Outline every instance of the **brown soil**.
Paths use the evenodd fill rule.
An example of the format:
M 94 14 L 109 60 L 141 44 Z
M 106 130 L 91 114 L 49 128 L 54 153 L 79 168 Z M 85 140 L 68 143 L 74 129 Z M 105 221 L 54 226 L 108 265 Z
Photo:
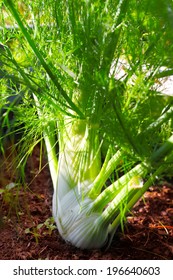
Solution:
M 52 188 L 48 167 L 44 167 L 41 172 L 38 172 L 39 162 L 39 149 L 37 148 L 28 162 L 26 170 L 26 180 L 29 187 L 12 188 L 11 190 L 4 192 L 0 194 L 0 259 L 21 260 L 35 260 L 39 259 L 58 260 L 93 260 L 97 259 L 114 260 L 136 260 L 153 259 L 151 260 L 173 259 L 173 184 L 164 182 L 160 185 L 151 187 L 142 200 L 136 204 L 131 215 L 128 218 L 124 233 L 119 229 L 113 240 L 111 247 L 106 252 L 104 249 L 96 250 L 80 250 L 64 242 L 51 222 L 49 226 L 43 223 L 51 217 L 51 210 Z M 9 183 L 14 182 L 7 167 L 3 162 L 0 168 L 0 189 L 8 185 Z

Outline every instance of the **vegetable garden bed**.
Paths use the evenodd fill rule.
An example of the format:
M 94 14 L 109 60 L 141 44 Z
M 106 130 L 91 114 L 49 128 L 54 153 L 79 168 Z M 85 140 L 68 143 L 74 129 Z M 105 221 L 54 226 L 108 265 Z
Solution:
M 30 189 L 26 190 L 21 186 L 18 196 L 15 187 L 9 193 L 9 199 L 14 202 L 16 197 L 16 203 L 12 204 L 4 201 L 4 197 L 1 193 L 0 200 L 1 223 L 0 234 L 0 259 L 15 259 L 19 260 L 38 259 L 48 259 L 52 260 L 65 259 L 75 260 L 84 259 L 116 259 L 120 260 L 145 259 L 159 260 L 166 259 L 168 260 L 173 258 L 173 182 L 161 182 L 159 185 L 151 187 L 144 195 L 145 200 L 140 200 L 133 209 L 132 214 L 128 217 L 128 221 L 123 235 L 120 229 L 114 238 L 111 246 L 106 252 L 104 249 L 96 250 L 80 250 L 64 242 L 50 220 L 51 215 L 52 185 L 48 167 L 44 167 L 37 177 L 33 180 L 39 169 L 39 147 L 36 147 L 32 156 L 28 161 L 26 174 L 28 183 L 32 181 Z M 1 179 L 1 184 L 3 179 L 7 185 L 12 182 L 11 173 L 1 169 L 1 171 L 4 175 Z M 45 158 L 43 165 L 47 162 Z M 18 208 L 18 217 L 16 211 Z

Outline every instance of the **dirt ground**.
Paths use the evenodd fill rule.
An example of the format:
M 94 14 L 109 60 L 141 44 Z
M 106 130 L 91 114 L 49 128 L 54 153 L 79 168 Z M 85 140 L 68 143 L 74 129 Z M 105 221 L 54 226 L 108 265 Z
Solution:
M 111 247 L 106 251 L 105 249 L 95 250 L 81 250 L 65 243 L 59 235 L 51 219 L 51 210 L 52 186 L 48 168 L 46 165 L 38 175 L 39 161 L 39 148 L 36 148 L 34 153 L 28 162 L 26 170 L 26 176 L 27 188 L 22 185 L 17 188 L 12 186 L 15 179 L 11 177 L 12 172 L 7 169 L 8 165 L 1 161 L 0 166 L 0 260 L 46 260 L 110 260 L 169 260 L 173 259 L 173 183 L 165 181 L 156 186 L 152 186 L 146 193 L 143 199 L 136 204 L 131 214 L 128 218 L 124 233 L 119 229 L 113 240 Z M 12 189 L 2 192 L 2 188 L 8 185 Z

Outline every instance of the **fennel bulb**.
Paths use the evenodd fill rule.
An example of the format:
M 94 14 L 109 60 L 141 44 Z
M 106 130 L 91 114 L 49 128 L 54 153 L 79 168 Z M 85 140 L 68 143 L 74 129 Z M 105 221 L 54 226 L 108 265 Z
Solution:
M 77 247 L 84 248 L 98 248 L 104 245 L 108 234 L 108 226 L 102 218 L 99 212 L 92 212 L 93 200 L 87 196 L 92 186 L 92 184 L 100 168 L 100 150 L 96 151 L 96 156 L 93 151 L 96 150 L 95 144 L 90 137 L 90 130 L 88 126 L 78 121 L 77 125 L 70 122 L 67 117 L 66 122 L 66 128 L 60 136 L 60 147 L 59 160 L 58 177 L 53 196 L 53 215 L 59 232 L 64 239 Z M 97 142 L 97 137 L 93 137 L 94 142 Z
M 82 120 L 72 121 L 67 116 L 64 120 L 64 125 L 62 130 L 59 134 L 60 140 L 59 165 L 58 170 L 57 181 L 54 186 L 53 203 L 53 215 L 60 234 L 64 240 L 79 248 L 99 248 L 105 245 L 108 240 L 109 235 L 112 231 L 111 224 L 119 212 L 119 207 L 122 206 L 128 194 L 135 191 L 143 186 L 140 180 L 134 179 L 136 174 L 144 174 L 144 168 L 137 166 L 136 170 L 133 170 L 119 181 L 111 185 L 102 192 L 102 186 L 98 188 L 99 176 L 103 179 L 103 173 L 108 175 L 104 178 L 104 183 L 114 167 L 121 159 L 121 153 L 118 153 L 118 156 L 110 158 L 106 164 L 101 167 L 101 153 L 97 130 L 87 123 Z

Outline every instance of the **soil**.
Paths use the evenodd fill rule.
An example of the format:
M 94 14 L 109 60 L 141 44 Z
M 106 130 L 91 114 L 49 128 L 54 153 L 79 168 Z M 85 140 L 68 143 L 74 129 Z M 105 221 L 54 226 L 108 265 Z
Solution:
M 43 158 L 42 168 L 40 172 L 39 162 L 40 160 L 39 151 L 39 147 L 36 147 L 33 154 L 29 159 L 25 170 L 26 176 L 26 182 L 16 187 L 13 183 L 16 179 L 9 167 L 9 162 L 11 162 L 11 158 L 7 158 L 6 163 L 1 160 L 0 167 L 0 259 L 3 260 L 65 260 L 163 260 L 169 260 L 173 259 L 173 182 L 162 181 L 156 186 L 152 186 L 145 194 L 143 198 L 136 204 L 128 218 L 123 234 L 119 228 L 109 249 L 81 250 L 74 247 L 64 241 L 60 236 L 56 228 L 51 219 L 52 187 L 48 166 L 46 164 L 46 158 Z

